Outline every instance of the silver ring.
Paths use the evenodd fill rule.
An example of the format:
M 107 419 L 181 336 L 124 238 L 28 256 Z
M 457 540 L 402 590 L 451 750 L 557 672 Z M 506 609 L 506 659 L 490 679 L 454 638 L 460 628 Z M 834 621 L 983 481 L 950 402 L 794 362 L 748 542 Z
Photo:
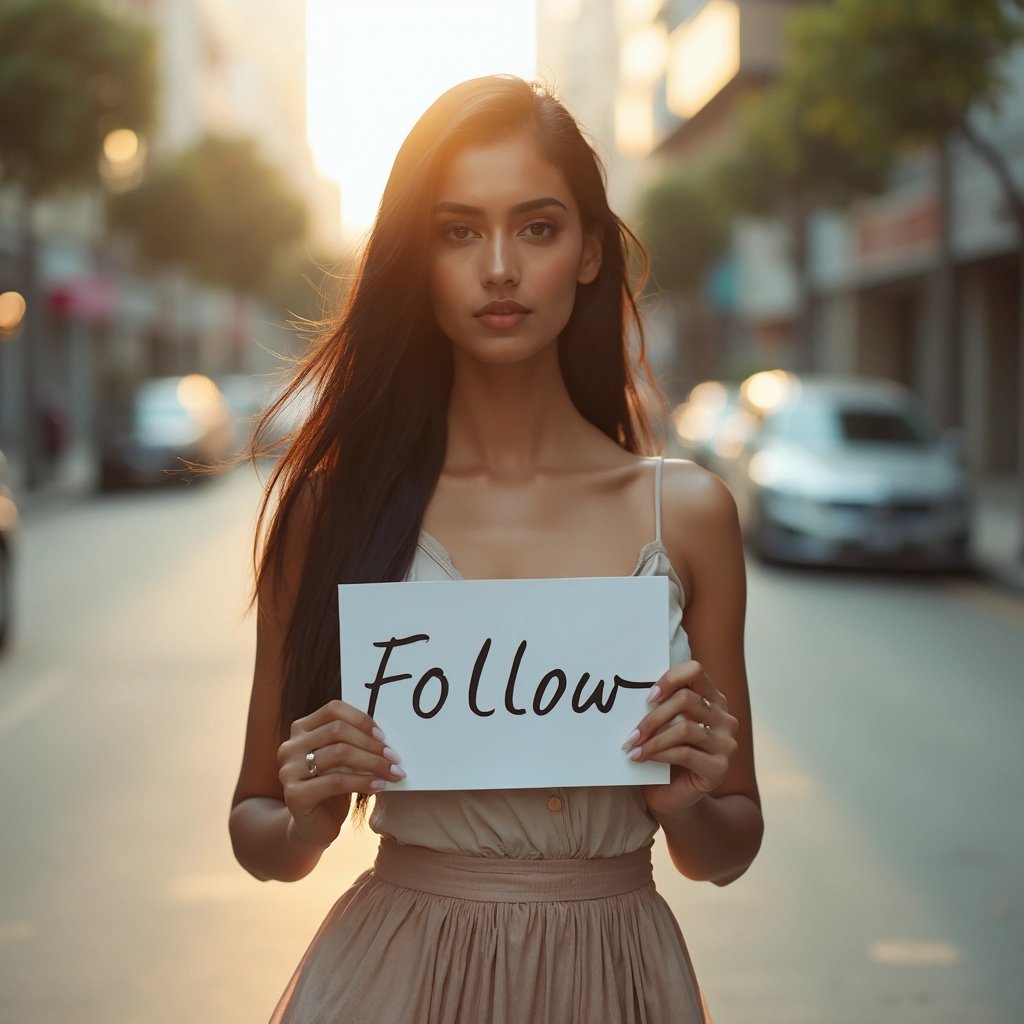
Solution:
M 702 703 L 705 708 L 710 710 L 712 706 L 711 702 L 707 698 L 702 696 L 701 699 Z
M 308 773 L 309 777 L 314 778 L 319 775 L 320 769 L 316 761 L 316 751 L 311 751 L 304 756 L 307 763 Z
M 712 730 L 710 725 L 706 723 L 702 723 L 703 728 L 706 735 L 710 735 Z

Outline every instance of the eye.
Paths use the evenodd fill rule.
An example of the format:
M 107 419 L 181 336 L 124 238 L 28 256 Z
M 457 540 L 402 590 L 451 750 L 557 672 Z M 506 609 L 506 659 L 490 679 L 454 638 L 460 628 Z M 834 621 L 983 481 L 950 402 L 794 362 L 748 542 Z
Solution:
M 455 223 L 443 226 L 440 232 L 442 238 L 448 241 L 455 242 L 464 242 L 469 240 L 476 234 L 472 228 L 465 224 L 459 223 Z
M 543 220 L 532 221 L 525 226 L 521 234 L 530 239 L 537 239 L 539 240 L 551 238 L 557 233 L 559 229 L 558 225 L 550 221 Z

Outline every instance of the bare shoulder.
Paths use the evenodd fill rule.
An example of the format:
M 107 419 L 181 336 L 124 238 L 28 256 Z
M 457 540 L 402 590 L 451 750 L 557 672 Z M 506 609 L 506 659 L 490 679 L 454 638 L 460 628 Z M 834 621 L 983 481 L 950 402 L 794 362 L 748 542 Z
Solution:
M 663 540 L 672 562 L 688 591 L 692 592 L 702 576 L 728 565 L 742 564 L 742 544 L 736 504 L 731 491 L 719 477 L 691 461 L 667 458 L 664 464 L 662 498 Z
M 664 463 L 663 480 L 663 513 L 673 520 L 695 518 L 702 521 L 713 520 L 720 518 L 733 519 L 736 514 L 736 505 L 731 492 L 720 478 L 692 461 L 677 459 L 666 459 Z

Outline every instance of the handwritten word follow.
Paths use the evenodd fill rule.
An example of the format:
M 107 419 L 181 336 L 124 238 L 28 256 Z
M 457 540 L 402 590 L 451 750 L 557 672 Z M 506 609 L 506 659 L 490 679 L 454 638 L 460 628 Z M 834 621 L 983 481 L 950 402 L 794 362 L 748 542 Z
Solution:
M 573 712 L 581 714 L 593 708 L 604 715 L 612 711 L 619 690 L 645 690 L 654 685 L 653 681 L 633 681 L 615 674 L 610 684 L 603 679 L 593 679 L 589 672 L 584 672 L 572 688 L 570 703 Z M 413 712 L 422 719 L 431 719 L 440 713 L 448 700 L 451 689 L 450 681 L 441 666 L 433 666 L 421 674 L 412 689 L 411 702 Z M 382 687 L 414 679 L 411 672 L 388 673 L 390 659 L 397 648 L 430 641 L 429 634 L 420 633 L 372 643 L 383 651 L 373 681 L 363 684 L 370 692 L 367 713 L 373 718 Z M 558 667 L 549 669 L 534 685 L 529 707 L 537 717 L 551 713 L 568 693 L 570 685 L 566 671 Z M 503 701 L 505 712 L 517 716 L 527 715 L 528 708 L 517 703 L 517 698 L 529 693 L 529 684 L 523 683 L 518 692 L 520 670 L 528 647 L 527 640 L 522 640 L 516 649 L 505 684 Z M 478 717 L 490 717 L 498 709 L 481 707 L 480 689 L 493 638 L 485 638 L 472 668 L 466 693 L 469 710 Z

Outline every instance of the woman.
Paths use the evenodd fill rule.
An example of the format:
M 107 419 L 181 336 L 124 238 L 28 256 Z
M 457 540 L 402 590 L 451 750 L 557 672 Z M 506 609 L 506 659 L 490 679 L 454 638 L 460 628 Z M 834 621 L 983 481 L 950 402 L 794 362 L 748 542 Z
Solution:
M 608 208 L 599 163 L 566 110 L 545 92 L 516 78 L 490 77 L 464 83 L 441 96 L 415 126 L 397 156 L 353 289 L 337 324 L 304 364 L 294 386 L 315 388 L 316 408 L 276 468 L 257 582 L 259 611 L 256 665 L 245 750 L 229 824 L 237 858 L 256 878 L 292 880 L 310 873 L 351 809 L 377 794 L 369 824 L 383 836 L 378 862 L 339 901 L 318 933 L 277 1009 L 274 1021 L 650 1021 L 706 1020 L 680 930 L 650 880 L 650 843 L 659 826 L 680 872 L 724 885 L 742 874 L 758 850 L 762 830 L 743 656 L 744 568 L 734 504 L 720 481 L 690 463 L 663 463 L 637 454 L 649 443 L 630 354 L 629 328 L 637 319 L 626 268 L 630 234 Z M 629 573 L 669 578 L 671 668 L 651 691 L 650 709 L 616 755 L 671 764 L 669 785 L 559 790 L 388 792 L 387 784 L 406 775 L 376 722 L 340 699 L 335 585 L 341 581 L 619 576 Z

